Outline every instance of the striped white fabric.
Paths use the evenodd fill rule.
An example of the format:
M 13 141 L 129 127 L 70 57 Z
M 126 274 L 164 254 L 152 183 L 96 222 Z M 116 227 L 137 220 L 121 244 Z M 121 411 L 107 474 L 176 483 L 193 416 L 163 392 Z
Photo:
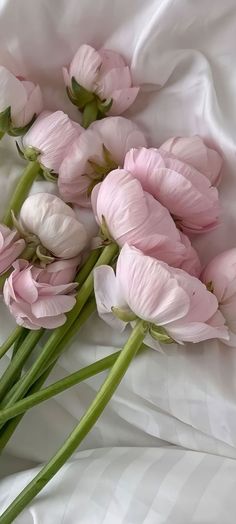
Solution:
M 77 454 L 73 461 L 67 464 L 48 486 L 16 520 L 16 524 L 79 524 L 203 524 L 231 524 L 235 523 L 236 501 L 235 495 L 236 481 L 236 464 L 235 460 L 203 453 L 184 450 L 173 447 L 149 448 L 138 448 L 107 448 L 81 452 Z M 13 498 L 38 471 L 34 469 L 8 478 L 2 484 L 0 495 L 1 508 L 6 507 Z

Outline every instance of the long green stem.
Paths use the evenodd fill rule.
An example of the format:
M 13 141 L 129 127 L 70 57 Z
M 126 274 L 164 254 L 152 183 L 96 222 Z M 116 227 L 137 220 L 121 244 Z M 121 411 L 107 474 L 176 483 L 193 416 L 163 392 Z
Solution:
M 103 371 L 110 368 L 115 362 L 121 351 L 118 351 L 83 368 L 77 371 L 41 390 L 15 403 L 12 407 L 4 409 L 0 411 L 0 424 L 4 423 L 38 404 L 47 400 L 91 377 L 102 372 Z
M 77 295 L 76 304 L 73 309 L 73 310 L 68 313 L 66 323 L 62 326 L 54 330 L 40 354 L 30 369 L 25 375 L 23 379 L 19 384 L 8 404 L 9 407 L 25 395 L 29 388 L 34 382 L 41 368 L 47 365 L 51 357 L 56 350 L 58 345 L 66 333 L 71 327 L 87 301 L 93 290 L 93 275 L 91 272 L 80 289 Z M 118 248 L 116 244 L 111 244 L 105 247 L 94 267 L 109 263 L 117 253 Z M 24 342 L 19 351 L 21 354 Z M 27 337 L 25 342 L 27 342 L 28 337 Z
M 46 464 L 38 474 L 24 489 L 6 510 L 2 515 L 0 519 L 0 524 L 11 524 L 29 503 L 45 486 L 55 475 L 71 456 L 96 422 L 108 403 L 117 388 L 135 355 L 141 346 L 145 335 L 146 330 L 145 323 L 140 319 L 136 324 L 130 337 L 113 366 L 99 391 L 82 418 L 63 445 L 47 464 Z
M 3 399 L 5 394 L 9 389 L 14 381 L 15 378 L 19 372 L 22 368 L 29 355 L 32 351 L 36 344 L 37 344 L 43 333 L 43 329 L 35 331 L 31 331 L 24 341 L 20 348 L 18 350 L 15 356 L 8 367 L 3 374 L 0 381 L 0 402 Z
M 92 251 L 82 267 L 78 273 L 76 279 L 81 285 L 84 283 L 98 259 L 100 253 L 102 252 L 99 250 Z M 21 369 L 29 355 L 32 351 L 39 340 L 35 331 L 34 336 L 31 331 L 19 349 L 22 356 L 22 360 L 18 362 L 18 373 L 20 369 Z M 5 373 L 0 380 L 0 400 L 2 399 L 11 384 L 12 376 L 15 376 L 16 370 L 15 372 L 14 364 L 10 363 Z M 9 349 L 16 339 L 15 337 L 17 331 L 19 338 L 24 329 L 19 327 L 14 331 L 0 348 L 0 358 Z M 45 331 L 42 329 L 40 339 Z M 30 348 L 29 350 L 28 343 L 30 343 Z
M 96 309 L 96 303 L 95 299 L 92 299 L 87 302 L 79 316 L 70 329 L 61 340 L 52 356 L 50 358 L 46 365 L 41 368 L 36 377 L 37 381 L 47 370 L 55 365 L 62 352 L 63 352 L 68 345 L 71 340 L 77 333 L 83 325 L 91 315 Z M 6 395 L 3 400 L 0 407 L 3 408 L 9 405 L 9 402 L 20 383 L 21 384 L 25 377 L 22 377 L 11 389 Z
M 49 376 L 51 371 L 56 363 L 60 355 L 65 348 L 65 347 L 86 321 L 96 309 L 96 304 L 95 299 L 91 299 L 93 300 L 88 301 L 82 311 L 78 318 L 71 328 L 66 334 L 57 348 L 55 352 L 50 359 L 48 363 L 47 367 L 40 369 L 36 380 L 29 390 L 28 394 L 30 394 L 38 391 Z M 9 421 L 0 431 L 0 454 L 10 439 L 16 428 L 23 416 L 24 415 L 20 415 Z M 17 384 L 12 387 L 12 389 L 6 396 L 3 401 L 2 405 L 5 406 L 9 405 L 9 401 L 16 390 Z M 20 379 L 19 383 L 23 381 Z
M 21 334 L 23 332 L 24 328 L 17 326 L 7 339 L 0 347 L 0 358 L 2 358 L 5 354 L 12 346 Z
M 4 216 L 3 220 L 4 224 L 10 227 L 12 226 L 12 218 L 11 211 L 13 210 L 16 216 L 20 210 L 25 199 L 27 197 L 32 185 L 38 174 L 40 170 L 40 166 L 38 162 L 29 162 L 22 175 L 16 187 L 13 195 L 10 201 Z

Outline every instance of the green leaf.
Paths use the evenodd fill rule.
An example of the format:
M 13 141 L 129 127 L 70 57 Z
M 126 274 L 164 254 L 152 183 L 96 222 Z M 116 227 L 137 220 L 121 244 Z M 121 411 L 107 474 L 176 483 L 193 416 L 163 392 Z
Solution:
M 74 77 L 73 76 L 71 81 L 72 87 L 72 93 L 73 99 L 77 100 L 76 101 L 76 105 L 81 109 L 83 109 L 87 104 L 95 100 L 95 95 L 91 92 L 86 89 L 78 83 Z
M 7 109 L 0 113 L 0 132 L 2 133 L 7 133 L 11 125 L 11 109 L 10 105 Z
M 92 100 L 94 101 L 88 103 L 85 107 L 83 113 L 82 124 L 85 129 L 87 129 L 91 123 L 95 121 L 97 119 L 98 111 L 97 104 L 95 100 Z

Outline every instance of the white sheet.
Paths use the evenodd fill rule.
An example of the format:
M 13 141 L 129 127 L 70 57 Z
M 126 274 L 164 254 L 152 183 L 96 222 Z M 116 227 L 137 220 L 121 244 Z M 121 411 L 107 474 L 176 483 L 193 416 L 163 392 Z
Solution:
M 199 134 L 216 144 L 225 157 L 224 179 L 220 189 L 222 204 L 222 222 L 217 231 L 195 240 L 203 262 L 222 250 L 235 246 L 236 232 L 235 192 L 236 188 L 235 163 L 236 93 L 236 43 L 235 39 L 236 7 L 234 0 L 203 0 L 128 0 L 111 1 L 73 0 L 20 0 L 0 0 L 0 58 L 8 62 L 7 50 L 14 54 L 16 71 L 40 82 L 43 87 L 47 107 L 51 109 L 61 108 L 77 119 L 77 111 L 67 100 L 60 71 L 61 66 L 68 63 L 77 47 L 84 42 L 109 47 L 119 51 L 131 62 L 135 81 L 142 86 L 142 92 L 128 113 L 147 133 L 150 145 L 158 145 L 171 135 Z M 236 351 L 215 341 L 195 346 L 188 344 L 184 349 L 170 346 L 163 356 L 151 350 L 135 360 L 112 401 L 96 427 L 84 442 L 81 449 L 115 446 L 129 446 L 162 447 L 164 442 L 205 453 L 205 459 L 218 465 L 217 455 L 236 459 Z M 96 377 L 35 409 L 26 416 L 8 446 L 8 452 L 22 458 L 39 461 L 46 460 L 57 448 L 72 428 L 98 388 L 104 376 Z M 125 338 L 113 333 L 96 318 L 91 320 L 74 342 L 53 373 L 53 380 L 109 353 L 121 345 Z M 0 203 L 1 211 L 23 166 L 16 153 L 13 142 L 4 138 L 0 143 Z M 231 514 L 214 516 L 211 499 L 205 498 L 205 513 L 195 513 L 191 521 L 200 524 L 221 522 L 233 524 L 235 507 L 232 496 Z M 118 506 L 116 520 L 103 520 L 96 511 L 87 521 L 86 509 L 79 521 L 66 515 L 64 521 L 70 523 L 137 522 L 135 515 L 124 521 L 122 510 Z M 168 519 L 161 503 L 159 512 L 144 522 L 189 524 L 190 520 L 174 512 Z M 0 305 L 0 336 L 3 340 L 13 324 L 4 307 Z M 222 475 L 222 485 L 214 492 L 223 513 L 225 505 L 224 490 L 226 485 L 233 489 L 231 477 L 226 484 Z M 179 490 L 176 504 L 183 511 L 189 500 Z M 167 484 L 161 484 L 160 490 L 168 500 L 172 492 Z M 29 522 L 45 522 L 33 508 Z M 133 490 L 138 483 L 135 473 L 130 474 L 129 482 Z M 145 470 L 146 454 L 137 450 L 140 462 Z M 18 475 L 15 479 L 15 491 L 19 491 L 21 479 Z M 235 468 L 235 460 L 228 460 L 225 467 Z M 74 483 L 69 478 L 64 482 L 63 489 Z M 132 458 L 133 450 L 127 453 L 127 465 Z M 146 481 L 152 489 L 153 480 L 147 476 Z M 89 459 L 92 472 L 94 454 Z M 6 492 L 6 484 L 2 484 L 2 494 Z M 153 457 L 161 451 L 152 449 Z M 46 498 L 45 507 L 52 508 Z M 49 513 L 52 522 L 59 522 Z M 171 450 L 167 449 L 164 455 L 168 457 Z M 194 453 L 187 452 L 189 457 L 196 457 Z M 214 483 L 214 473 L 208 479 Z

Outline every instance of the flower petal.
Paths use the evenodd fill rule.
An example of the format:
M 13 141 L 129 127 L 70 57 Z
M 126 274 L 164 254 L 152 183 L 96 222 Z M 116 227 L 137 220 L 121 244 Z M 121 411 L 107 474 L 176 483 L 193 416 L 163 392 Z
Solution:
M 131 87 L 129 88 L 125 88 L 118 90 L 113 91 L 112 96 L 112 104 L 111 108 L 108 113 L 109 116 L 118 115 L 124 113 L 134 102 L 139 92 L 140 88 L 138 87 Z
M 101 318 L 108 324 L 115 329 L 122 331 L 126 328 L 126 323 L 120 320 L 112 314 L 112 307 L 118 307 L 123 308 L 127 306 L 125 301 L 121 294 L 121 291 L 119 287 L 119 283 L 112 268 L 108 266 L 100 266 L 94 270 L 94 289 L 98 313 Z
M 86 44 L 84 44 L 79 48 L 72 61 L 70 65 L 69 72 L 70 78 L 74 77 L 79 84 L 89 90 L 94 91 L 94 84 L 97 78 L 98 74 L 100 68 L 102 63 L 102 59 L 98 52 L 92 47 Z

